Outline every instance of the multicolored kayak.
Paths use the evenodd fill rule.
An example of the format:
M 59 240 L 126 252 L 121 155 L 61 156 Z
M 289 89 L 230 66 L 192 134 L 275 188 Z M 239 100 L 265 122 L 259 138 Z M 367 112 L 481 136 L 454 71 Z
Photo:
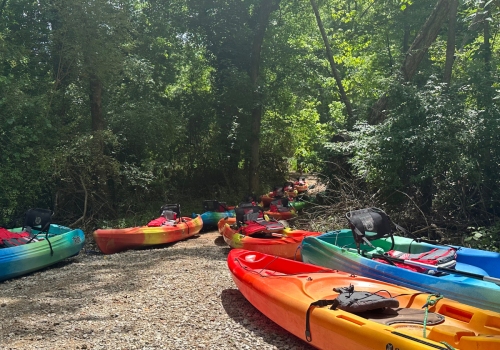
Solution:
M 375 249 L 366 244 L 360 244 L 360 255 L 357 250 L 353 234 L 349 228 L 344 230 L 329 232 L 316 237 L 308 237 L 302 242 L 301 251 L 304 262 L 368 277 L 423 291 L 432 291 L 466 304 L 493 311 L 500 312 L 500 285 L 486 280 L 490 279 L 494 280 L 500 278 L 500 254 L 486 251 L 461 247 L 457 247 L 455 271 L 446 268 L 446 274 L 441 273 L 436 275 L 418 272 L 389 263 L 382 258 L 370 259 L 370 255 L 376 257 L 382 252 L 395 251 L 420 255 L 438 248 L 448 248 L 442 246 L 419 242 L 409 238 L 394 236 L 394 245 L 391 250 L 392 242 L 391 237 L 378 239 L 371 241 Z
M 306 178 L 299 178 L 292 184 L 294 185 L 294 189 L 297 190 L 298 193 L 302 193 L 306 192 L 309 188 L 308 184 L 305 179 Z
M 181 217 L 173 226 L 159 226 L 155 227 L 145 226 L 117 229 L 99 229 L 93 232 L 93 236 L 100 250 L 105 254 L 111 254 L 126 250 L 151 246 L 175 242 L 195 235 L 199 233 L 203 226 L 202 218 L 199 215 L 195 218 Z
M 268 234 L 263 234 L 247 235 L 241 234 L 235 226 L 236 218 L 221 219 L 218 224 L 218 228 L 226 243 L 233 248 L 241 248 L 278 256 L 289 259 L 301 260 L 299 248 L 300 244 L 305 237 L 320 235 L 320 232 L 314 232 L 299 230 L 293 230 L 286 228 L 274 233 Z
M 216 200 L 203 200 L 203 207 L 205 211 L 200 215 L 203 221 L 203 229 L 209 229 L 217 226 L 219 220 L 228 217 L 235 217 L 234 207 L 230 206 L 227 206 L 225 202 L 220 202 Z M 191 218 L 195 218 L 198 214 L 193 213 Z
M 268 211 L 264 211 L 264 214 L 276 220 L 288 220 L 293 218 L 298 215 L 296 210 L 294 207 L 290 206 L 290 202 L 288 198 L 281 198 L 274 200 L 270 203 Z
M 465 305 L 437 295 L 426 293 L 363 277 L 247 250 L 230 250 L 227 261 L 233 280 L 246 299 L 267 317 L 291 333 L 319 349 L 352 350 L 393 350 L 397 349 L 448 350 L 491 350 L 500 348 L 500 314 Z
M 6 280 L 33 272 L 57 263 L 67 258 L 77 255 L 83 247 L 85 240 L 85 235 L 81 229 L 73 229 L 55 224 L 51 224 L 48 231 L 47 240 L 45 232 L 37 237 L 37 241 L 33 241 L 29 243 L 0 249 L 0 281 Z M 8 231 L 22 233 L 22 228 L 16 228 Z M 32 232 L 35 236 L 39 231 L 33 228 Z
M 217 227 L 218 222 L 222 219 L 235 217 L 235 211 L 233 210 L 228 210 L 230 211 L 220 212 L 212 212 L 212 211 L 201 213 L 203 214 L 197 214 L 193 213 L 191 218 L 195 218 L 198 216 L 202 217 L 203 225 L 203 229 L 210 229 L 216 227 Z
M 268 207 L 272 201 L 273 201 L 279 198 L 283 198 L 280 196 L 275 196 L 274 192 L 270 192 L 267 194 L 265 194 L 261 196 L 260 200 L 261 200 L 259 205 L 263 207 Z M 296 198 L 298 196 L 298 192 L 294 190 L 293 191 L 289 191 L 285 193 L 285 196 L 290 199 Z
M 275 219 L 276 220 L 288 220 L 297 217 L 297 212 L 292 206 L 292 210 L 286 211 L 264 211 L 264 214 Z

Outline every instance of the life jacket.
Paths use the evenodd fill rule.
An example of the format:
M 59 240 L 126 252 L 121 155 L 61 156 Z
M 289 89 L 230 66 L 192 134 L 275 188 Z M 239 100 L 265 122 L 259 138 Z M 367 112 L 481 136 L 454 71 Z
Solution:
M 272 192 L 272 196 L 271 197 L 275 198 L 279 198 L 283 197 L 284 193 L 283 187 L 275 187 Z
M 391 250 L 386 253 L 387 256 L 399 259 L 409 260 L 426 264 L 448 268 L 455 268 L 457 261 L 456 249 L 450 247 L 447 249 L 443 249 L 435 248 L 426 252 L 415 254 L 406 253 L 398 251 Z M 398 262 L 393 262 L 396 266 L 420 273 L 430 274 L 434 275 L 441 274 L 440 272 L 422 267 L 410 265 Z M 373 260 L 388 264 L 390 263 L 382 258 L 378 258 Z
M 290 212 L 291 210 L 291 208 L 287 205 L 289 204 L 289 200 L 286 198 L 281 198 L 271 202 L 269 210 L 271 212 Z
M 220 202 L 216 200 L 204 200 L 203 203 L 204 210 L 207 212 L 209 211 L 218 212 L 225 212 L 229 210 L 225 202 Z
M 285 228 L 282 224 L 276 221 L 269 221 L 265 219 L 261 208 L 257 206 L 241 206 L 235 209 L 236 217 L 237 224 L 239 232 L 245 235 L 250 235 L 261 232 L 265 233 L 269 233 L 281 231 Z
M 238 205 L 238 207 L 258 207 L 257 203 L 254 201 L 250 201 L 252 202 L 240 202 Z
M 11 232 L 4 228 L 0 228 L 0 247 L 12 247 L 21 245 L 29 243 L 35 241 L 39 241 L 33 235 L 26 231 L 18 233 Z
M 147 226 L 152 227 L 169 226 L 173 226 L 177 223 L 176 218 L 177 220 L 177 213 L 173 211 L 169 210 L 164 210 L 161 216 L 157 218 L 150 221 L 147 225 Z
M 302 179 L 298 178 L 297 181 L 294 182 L 294 186 L 304 186 L 305 184 L 305 178 Z

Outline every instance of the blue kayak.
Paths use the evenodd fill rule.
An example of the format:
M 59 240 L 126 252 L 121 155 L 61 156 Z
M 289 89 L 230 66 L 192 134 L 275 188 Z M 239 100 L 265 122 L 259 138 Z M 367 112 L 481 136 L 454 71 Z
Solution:
M 392 249 L 397 251 L 414 254 L 424 253 L 436 248 L 443 248 L 443 246 L 420 242 L 410 238 L 394 236 L 394 248 L 390 237 L 371 240 L 372 247 L 367 244 L 360 244 L 360 253 L 358 253 L 351 229 L 330 232 L 314 237 L 305 237 L 301 245 L 301 254 L 304 262 L 347 272 L 353 274 L 372 278 L 425 292 L 440 293 L 446 297 L 466 304 L 493 311 L 500 312 L 500 286 L 495 283 L 457 273 L 450 273 L 434 275 L 410 270 L 369 258 L 373 253 L 386 252 Z M 500 278 L 500 253 L 462 247 L 457 247 L 455 270 L 479 276 L 491 277 L 495 279 Z

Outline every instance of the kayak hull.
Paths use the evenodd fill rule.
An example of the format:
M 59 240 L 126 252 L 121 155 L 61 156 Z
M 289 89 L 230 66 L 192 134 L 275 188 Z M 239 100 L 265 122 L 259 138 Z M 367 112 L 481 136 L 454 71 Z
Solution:
M 44 268 L 59 262 L 67 258 L 77 255 L 83 247 L 85 240 L 85 235 L 81 229 L 73 229 L 59 225 L 51 224 L 49 230 L 49 241 L 52 247 L 52 255 L 49 243 L 44 239 L 39 241 L 12 247 L 0 249 L 0 281 L 24 275 Z M 45 238 L 45 233 L 41 233 L 37 239 Z M 21 232 L 21 228 L 17 228 L 10 231 Z
M 289 204 L 289 206 L 293 207 L 296 211 L 300 211 L 304 209 L 306 207 L 307 203 L 303 201 L 290 201 Z
M 233 248 L 240 248 L 250 250 L 294 260 L 301 260 L 301 256 L 299 248 L 302 241 L 305 237 L 320 235 L 320 232 L 313 232 L 309 231 L 284 229 L 277 233 L 284 236 L 282 237 L 276 237 L 262 238 L 242 235 L 231 225 L 235 225 L 236 219 L 230 219 L 224 220 L 223 218 L 218 225 L 219 231 L 228 245 Z
M 93 232 L 93 236 L 100 250 L 105 254 L 112 254 L 130 249 L 134 249 L 164 244 L 171 243 L 192 237 L 200 232 L 203 226 L 202 218 L 199 215 L 195 218 L 182 217 L 182 221 L 173 226 L 166 226 L 152 227 L 144 226 L 119 229 L 99 229 Z
M 356 250 L 351 230 L 341 230 L 326 233 L 317 237 L 306 238 L 302 243 L 301 250 L 304 262 L 352 273 L 423 291 L 431 291 L 466 304 L 493 311 L 500 312 L 500 285 L 456 274 L 449 274 L 438 276 L 415 272 L 410 270 L 372 260 L 358 254 Z M 499 266 L 500 260 L 500 254 L 461 247 L 457 252 L 457 261 L 456 270 L 494 277 L 498 277 L 499 271 L 493 266 Z M 416 242 L 408 238 L 395 236 L 395 250 L 408 252 L 411 246 L 411 253 L 420 253 L 439 246 Z M 386 238 L 372 241 L 374 247 L 381 247 L 386 251 L 391 248 L 391 238 Z M 373 249 L 362 244 L 361 249 L 368 251 Z
M 217 212 L 209 211 L 205 212 L 200 215 L 203 221 L 203 228 L 210 228 L 216 226 L 221 219 L 228 217 L 228 218 L 235 217 L 235 211 L 233 210 L 228 210 L 230 211 L 221 212 Z
M 294 210 L 290 210 L 292 211 L 280 212 L 268 211 L 264 211 L 264 214 L 269 216 L 276 220 L 289 220 L 298 216 L 297 212 Z
M 418 313 L 427 302 L 430 295 L 395 285 L 299 262 L 287 260 L 255 252 L 237 249 L 230 252 L 227 259 L 228 268 L 237 287 L 247 300 L 268 318 L 296 336 L 306 341 L 306 315 L 311 303 L 321 300 L 333 300 L 339 295 L 332 288 L 353 285 L 354 290 L 396 296 L 401 308 L 410 309 Z M 390 325 L 338 309 L 332 310 L 328 307 L 311 307 L 309 317 L 309 343 L 317 348 L 341 350 L 404 349 L 444 350 L 449 349 L 441 342 L 445 341 L 456 349 L 464 350 L 481 349 L 497 349 L 500 345 L 500 319 L 500 314 L 482 310 L 443 298 L 430 307 L 429 311 L 444 316 L 444 321 L 439 324 L 426 326 L 426 338 L 423 337 L 423 325 L 404 322 L 396 320 Z

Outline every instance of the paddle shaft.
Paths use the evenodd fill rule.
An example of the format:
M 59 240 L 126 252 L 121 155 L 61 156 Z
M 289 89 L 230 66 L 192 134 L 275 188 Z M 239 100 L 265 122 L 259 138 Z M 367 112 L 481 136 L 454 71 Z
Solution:
M 477 279 L 494 283 L 500 286 L 500 279 L 498 278 L 491 277 L 464 271 L 441 267 L 414 261 L 395 258 L 384 255 L 373 254 L 372 257 L 387 260 L 389 260 L 415 266 L 422 267 L 437 271 L 442 272 L 461 275 Z

